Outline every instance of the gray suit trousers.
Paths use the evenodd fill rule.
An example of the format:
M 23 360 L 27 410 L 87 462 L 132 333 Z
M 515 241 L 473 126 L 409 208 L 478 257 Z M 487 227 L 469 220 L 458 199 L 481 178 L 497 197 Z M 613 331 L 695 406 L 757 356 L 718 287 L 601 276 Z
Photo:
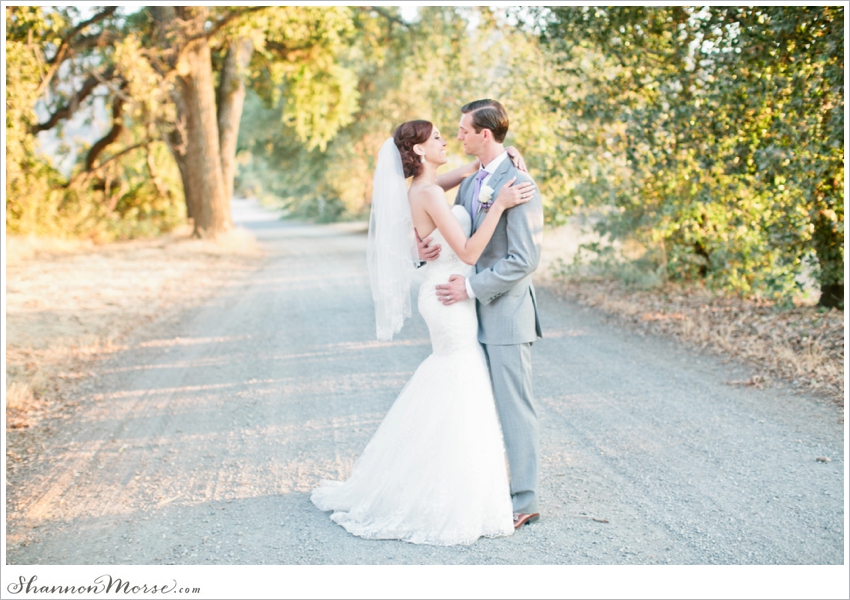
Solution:
M 535 513 L 539 511 L 537 495 L 539 444 L 538 422 L 532 399 L 531 343 L 505 345 L 483 345 L 489 363 L 496 405 L 502 426 L 510 473 L 510 488 L 514 513 Z
M 535 187 L 534 195 L 528 203 L 519 205 L 504 212 L 491 238 L 476 265 L 476 273 L 468 278 L 475 297 L 479 323 L 479 340 L 488 355 L 496 405 L 502 426 L 510 473 L 510 485 L 514 512 L 538 513 L 537 487 L 539 462 L 539 440 L 537 416 L 533 405 L 531 357 L 531 343 L 542 336 L 531 275 L 539 264 L 543 230 L 543 209 L 539 188 Z M 497 197 L 502 186 L 516 176 L 516 182 L 532 181 L 528 174 L 518 170 L 505 158 L 494 170 L 488 184 L 494 190 L 493 197 Z M 461 184 L 456 202 L 471 213 L 474 203 L 474 175 L 470 175 Z M 473 232 L 485 220 L 486 212 L 479 210 L 473 219 Z

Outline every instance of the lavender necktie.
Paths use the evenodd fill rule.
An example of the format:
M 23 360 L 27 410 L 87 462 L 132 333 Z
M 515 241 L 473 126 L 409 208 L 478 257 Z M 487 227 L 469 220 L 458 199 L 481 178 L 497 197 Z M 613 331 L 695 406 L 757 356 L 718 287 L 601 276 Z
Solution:
M 482 184 L 483 179 L 489 175 L 488 171 L 481 169 L 476 177 L 474 187 L 472 209 L 471 216 L 474 222 L 475 215 L 480 207 L 479 199 L 480 191 Z

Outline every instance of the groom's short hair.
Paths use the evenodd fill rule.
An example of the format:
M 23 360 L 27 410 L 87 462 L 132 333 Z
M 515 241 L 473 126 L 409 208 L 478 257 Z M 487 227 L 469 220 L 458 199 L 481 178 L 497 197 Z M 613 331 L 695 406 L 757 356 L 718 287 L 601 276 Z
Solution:
M 505 109 L 499 102 L 489 99 L 484 99 L 471 102 L 463 106 L 460 111 L 464 114 L 472 113 L 472 123 L 476 133 L 480 133 L 481 129 L 488 129 L 492 132 L 494 140 L 498 143 L 502 143 L 506 136 L 509 125 L 508 115 Z

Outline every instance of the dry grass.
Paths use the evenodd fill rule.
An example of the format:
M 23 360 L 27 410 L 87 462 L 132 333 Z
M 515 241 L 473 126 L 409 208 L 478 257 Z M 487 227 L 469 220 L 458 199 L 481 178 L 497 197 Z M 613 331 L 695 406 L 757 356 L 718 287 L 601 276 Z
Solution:
M 637 331 L 674 337 L 689 345 L 708 350 L 739 360 L 752 367 L 754 374 L 750 380 L 730 383 L 743 385 L 764 386 L 775 380 L 781 380 L 796 388 L 827 397 L 843 406 L 844 390 L 844 312 L 836 310 L 825 310 L 812 306 L 802 306 L 781 310 L 769 302 L 748 300 L 711 293 L 700 287 L 669 284 L 657 289 L 637 290 L 615 280 L 556 280 L 550 284 L 564 296 L 581 304 L 597 308 Z
M 252 235 L 245 230 L 237 229 L 215 240 L 190 239 L 188 228 L 162 238 L 97 245 L 88 242 L 9 237 L 6 244 L 6 324 L 6 406 L 7 430 L 24 428 L 33 424 L 58 403 L 65 382 L 91 376 L 88 366 L 97 358 L 122 349 L 121 338 L 138 326 L 173 311 L 186 309 L 201 302 L 215 289 L 243 273 L 253 270 L 262 254 Z

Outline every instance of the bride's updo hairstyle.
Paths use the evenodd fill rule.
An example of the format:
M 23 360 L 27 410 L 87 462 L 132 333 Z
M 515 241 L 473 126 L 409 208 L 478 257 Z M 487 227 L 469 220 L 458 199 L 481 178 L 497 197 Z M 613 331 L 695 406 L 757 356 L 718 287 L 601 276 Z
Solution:
M 393 137 L 395 144 L 399 151 L 401 157 L 404 174 L 406 178 L 418 176 L 422 171 L 423 165 L 421 157 L 414 152 L 413 147 L 414 145 L 426 142 L 429 138 L 433 129 L 433 124 L 425 120 L 414 120 L 403 123 L 396 128 Z

